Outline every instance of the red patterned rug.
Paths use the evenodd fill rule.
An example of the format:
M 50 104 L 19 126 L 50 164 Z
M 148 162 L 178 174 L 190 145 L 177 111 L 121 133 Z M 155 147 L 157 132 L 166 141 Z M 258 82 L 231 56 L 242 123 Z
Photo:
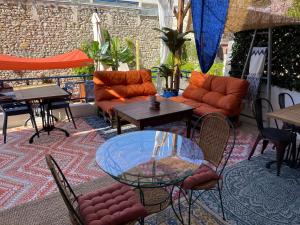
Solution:
M 32 129 L 22 127 L 9 130 L 7 143 L 3 145 L 3 139 L 1 134 L 0 157 L 0 209 L 12 207 L 35 199 L 43 197 L 55 190 L 55 185 L 46 164 L 45 159 L 45 154 L 52 154 L 62 168 L 64 172 L 71 184 L 77 184 L 97 178 L 104 175 L 97 166 L 95 162 L 95 154 L 96 150 L 105 140 L 82 119 L 77 119 L 76 122 L 78 128 L 76 131 L 71 123 L 59 123 L 58 126 L 70 131 L 70 137 L 66 138 L 62 132 L 55 131 L 48 135 L 44 132 L 40 138 L 35 138 L 34 143 L 30 145 L 28 141 L 33 132 Z
M 104 174 L 97 165 L 95 161 L 95 153 L 97 149 L 105 140 L 116 135 L 116 130 L 111 128 L 103 121 L 96 117 L 78 118 L 76 122 L 78 129 L 76 130 L 71 123 L 64 122 L 58 123 L 58 126 L 67 130 L 71 133 L 70 137 L 66 138 L 62 132 L 55 131 L 48 135 L 45 133 L 39 138 L 35 138 L 33 145 L 28 143 L 29 138 L 33 133 L 32 129 L 24 127 L 14 128 L 9 130 L 7 143 L 3 145 L 3 139 L 0 134 L 0 209 L 9 208 L 36 199 L 41 198 L 55 191 L 56 187 L 54 183 L 45 161 L 45 154 L 51 153 L 58 162 L 69 181 L 73 185 L 89 181 L 99 177 L 104 176 Z M 229 163 L 231 165 L 246 159 L 253 143 L 255 137 L 251 134 L 238 130 L 236 145 Z M 178 124 L 171 124 L 155 128 L 161 129 L 180 134 L 185 134 L 185 126 Z M 135 128 L 130 126 L 123 130 L 129 132 Z

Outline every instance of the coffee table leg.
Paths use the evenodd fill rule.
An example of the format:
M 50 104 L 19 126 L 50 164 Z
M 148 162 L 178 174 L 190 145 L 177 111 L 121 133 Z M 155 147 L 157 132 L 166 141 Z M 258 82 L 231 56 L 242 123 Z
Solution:
M 187 138 L 190 138 L 192 125 L 191 120 L 192 120 L 192 116 L 188 116 L 190 117 L 187 117 L 187 125 L 186 123 L 187 127 L 186 130 L 187 128 L 187 135 L 186 133 Z
M 121 134 L 121 120 L 119 116 L 117 115 L 119 114 L 116 114 L 117 124 L 117 134 Z

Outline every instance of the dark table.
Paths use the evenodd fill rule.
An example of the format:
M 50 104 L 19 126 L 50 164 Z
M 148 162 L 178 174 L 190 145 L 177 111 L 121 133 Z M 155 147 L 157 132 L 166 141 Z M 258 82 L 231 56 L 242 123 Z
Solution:
M 40 103 L 42 120 L 43 122 L 43 128 L 36 133 L 29 139 L 29 143 L 32 143 L 35 136 L 39 136 L 39 133 L 44 132 L 51 133 L 49 132 L 55 129 L 64 132 L 67 137 L 69 136 L 69 133 L 65 130 L 61 128 L 55 127 L 54 122 L 53 116 L 49 106 L 51 103 L 51 99 L 64 98 L 68 97 L 70 93 L 68 93 L 57 85 L 37 85 L 33 86 L 28 86 L 18 87 L 14 88 L 15 98 L 18 101 L 24 101 L 28 102 L 37 101 Z
M 121 135 L 121 120 L 127 121 L 137 126 L 141 130 L 148 126 L 155 126 L 177 121 L 186 120 L 187 124 L 187 137 L 190 138 L 191 128 L 191 123 L 193 111 L 193 107 L 180 103 L 165 99 L 161 99 L 160 102 L 160 108 L 156 110 L 150 108 L 150 101 L 140 101 L 138 102 L 115 106 L 114 109 L 117 121 L 117 133 Z

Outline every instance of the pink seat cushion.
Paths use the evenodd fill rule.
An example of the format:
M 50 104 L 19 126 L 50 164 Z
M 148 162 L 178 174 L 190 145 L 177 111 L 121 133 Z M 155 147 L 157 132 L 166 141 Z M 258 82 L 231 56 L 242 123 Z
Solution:
M 193 175 L 185 179 L 182 185 L 182 188 L 187 190 L 189 189 L 193 189 L 193 187 L 196 187 L 204 184 L 211 181 L 215 181 L 219 180 L 219 176 L 214 170 L 209 167 L 205 165 L 201 166 L 195 171 Z
M 87 225 L 118 225 L 126 223 L 137 219 L 141 217 L 145 217 L 147 214 L 146 210 L 139 201 L 135 194 L 133 190 L 129 187 L 123 184 L 115 184 L 108 187 L 103 188 L 93 192 L 83 195 L 78 198 L 79 210 L 82 217 Z

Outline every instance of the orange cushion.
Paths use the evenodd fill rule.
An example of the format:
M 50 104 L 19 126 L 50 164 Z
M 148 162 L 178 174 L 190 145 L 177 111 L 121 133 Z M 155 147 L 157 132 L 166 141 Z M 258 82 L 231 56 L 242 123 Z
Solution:
M 218 92 L 211 91 L 209 92 L 203 96 L 202 101 L 202 102 L 210 105 L 215 107 L 219 107 L 218 103 L 221 98 L 222 97 L 225 95 Z
M 152 95 L 156 94 L 156 89 L 152 82 L 151 77 L 151 70 L 137 70 L 135 71 L 96 71 L 94 74 L 94 86 L 95 100 L 99 101 L 112 99 L 125 98 L 137 96 Z
M 205 89 L 200 87 L 197 87 L 193 85 L 189 85 L 184 91 L 182 95 L 187 98 L 194 99 L 192 100 L 202 101 L 203 96 L 207 93 L 208 93 L 208 90 Z
M 110 114 L 112 116 L 114 115 L 113 108 L 114 106 L 122 104 L 126 104 L 127 103 L 126 99 L 111 99 L 113 100 L 108 100 L 96 101 L 96 105 L 100 108 L 106 113 Z
M 170 100 L 181 103 L 191 106 L 195 108 L 200 106 L 202 104 L 198 101 L 194 100 L 187 98 L 186 98 L 182 96 L 175 96 L 177 97 L 172 97 L 168 99 Z
M 220 113 L 226 116 L 231 116 L 231 113 L 227 110 L 220 108 L 214 107 L 210 105 L 204 103 L 200 103 L 200 105 L 192 111 L 197 115 L 200 116 L 202 116 L 209 113 Z

